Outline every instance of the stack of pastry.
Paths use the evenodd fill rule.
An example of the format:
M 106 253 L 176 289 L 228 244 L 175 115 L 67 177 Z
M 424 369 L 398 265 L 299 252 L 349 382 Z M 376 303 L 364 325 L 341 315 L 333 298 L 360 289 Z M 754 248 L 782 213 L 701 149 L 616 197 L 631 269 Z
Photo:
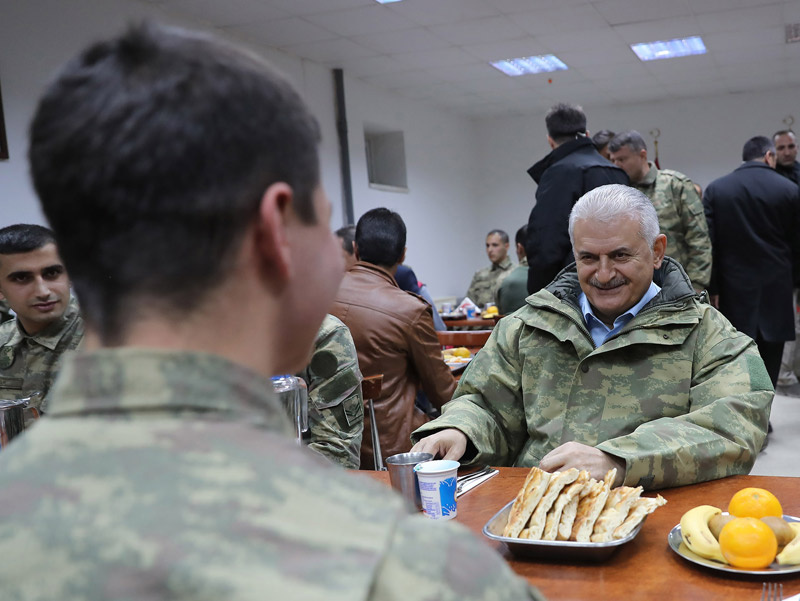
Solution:
M 522 488 L 515 498 L 503 536 L 524 539 L 558 541 L 571 541 L 601 543 L 623 538 L 629 535 L 647 515 L 667 501 L 659 495 L 655 498 L 641 497 L 642 487 L 610 487 L 616 476 L 616 469 L 610 470 L 601 482 L 591 478 L 588 472 L 573 468 L 560 472 L 548 473 L 534 466 L 530 471 Z

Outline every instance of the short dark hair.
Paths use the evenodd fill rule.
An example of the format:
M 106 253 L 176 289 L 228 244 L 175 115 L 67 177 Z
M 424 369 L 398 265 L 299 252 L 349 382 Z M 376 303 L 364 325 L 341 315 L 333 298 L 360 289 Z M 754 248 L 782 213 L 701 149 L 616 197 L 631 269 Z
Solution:
M 515 237 L 515 244 L 520 244 L 526 247 L 527 234 L 528 228 L 528 224 L 525 224 L 517 230 Z
M 386 208 L 376 208 L 365 213 L 358 221 L 356 227 L 355 240 L 360 260 L 387 268 L 392 267 L 401 261 L 405 249 L 407 230 L 403 220 L 399 214 Z
M 751 161 L 763 158 L 768 152 L 775 152 L 775 147 L 773 141 L 765 136 L 756 136 L 751 138 L 744 144 L 742 152 L 742 161 Z
M 55 243 L 54 233 L 48 228 L 40 225 L 30 224 L 15 224 L 0 229 L 0 254 L 18 254 L 30 252 L 41 248 L 50 243 Z
M 777 137 L 784 135 L 788 135 L 791 134 L 791 135 L 796 137 L 796 135 L 794 131 L 790 129 L 784 129 L 778 131 L 773 134 L 772 138 L 773 142 Z
M 342 247 L 344 251 L 351 255 L 354 253 L 353 244 L 355 237 L 356 225 L 347 225 L 335 231 L 335 235 L 342 240 Z
M 491 235 L 496 235 L 500 236 L 502 242 L 506 244 L 509 242 L 509 238 L 508 234 L 504 230 L 498 229 L 492 229 L 486 236 L 487 240 Z
M 591 139 L 595 147 L 598 151 L 605 147 L 616 134 L 612 131 L 607 129 L 603 129 L 593 135 Z
M 31 126 L 29 155 L 34 184 L 85 312 L 104 342 L 120 339 L 126 319 L 143 299 L 158 302 L 165 311 L 192 311 L 223 278 L 238 249 L 247 226 L 254 220 L 266 188 L 281 181 L 293 188 L 293 209 L 304 223 L 315 222 L 313 193 L 319 183 L 319 126 L 292 85 L 256 56 L 203 34 L 145 23 L 109 40 L 95 43 L 66 65 L 41 98 Z
M 586 116 L 580 106 L 563 103 L 559 103 L 550 109 L 545 118 L 548 135 L 558 144 L 573 138 L 577 135 L 586 133 Z
M 630 130 L 614 136 L 608 144 L 608 148 L 610 152 L 617 152 L 624 146 L 630 147 L 632 151 L 639 152 L 642 150 L 647 150 L 647 146 L 643 137 L 637 130 Z

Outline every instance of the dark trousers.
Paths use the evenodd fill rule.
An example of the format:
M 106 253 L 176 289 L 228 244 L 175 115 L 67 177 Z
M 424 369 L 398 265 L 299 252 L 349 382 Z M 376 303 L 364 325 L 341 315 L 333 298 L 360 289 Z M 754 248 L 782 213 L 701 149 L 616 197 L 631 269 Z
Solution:
M 773 386 L 776 387 L 780 369 L 783 350 L 784 345 L 784 341 L 776 342 L 763 340 L 760 336 L 755 340 L 762 359 L 764 362 Z

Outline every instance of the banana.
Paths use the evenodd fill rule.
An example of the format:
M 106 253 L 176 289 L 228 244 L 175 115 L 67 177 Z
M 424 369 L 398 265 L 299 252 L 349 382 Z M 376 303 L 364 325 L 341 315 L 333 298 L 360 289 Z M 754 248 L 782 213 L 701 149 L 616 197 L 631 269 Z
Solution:
M 719 543 L 710 530 L 709 523 L 712 517 L 721 513 L 719 508 L 708 505 L 702 505 L 689 510 L 681 517 L 680 524 L 683 541 L 691 551 L 702 557 L 714 560 L 723 563 L 727 563 L 722 554 Z
M 777 562 L 782 565 L 793 565 L 800 564 L 800 522 L 791 522 L 789 525 L 795 533 L 794 537 L 776 557 Z

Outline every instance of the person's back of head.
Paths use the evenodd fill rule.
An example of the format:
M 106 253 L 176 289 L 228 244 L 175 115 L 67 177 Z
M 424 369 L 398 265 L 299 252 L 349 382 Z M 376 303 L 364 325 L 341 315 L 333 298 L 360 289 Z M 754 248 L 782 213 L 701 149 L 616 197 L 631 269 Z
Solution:
M 520 261 L 526 256 L 525 247 L 526 249 L 527 238 L 528 224 L 525 224 L 516 231 L 515 238 L 515 242 L 517 254 Z
M 592 141 L 596 149 L 604 158 L 609 159 L 608 143 L 617 135 L 612 131 L 604 128 L 592 136 Z
M 130 28 L 124 35 L 94 44 L 65 66 L 39 102 L 30 130 L 30 161 L 33 180 L 45 214 L 52 226 L 89 324 L 105 345 L 121 341 L 142 306 L 180 317 L 193 312 L 226 278 L 245 236 L 259 216 L 265 191 L 278 184 L 296 223 L 315 224 L 314 194 L 319 185 L 318 144 L 320 137 L 319 126 L 293 87 L 257 57 L 202 34 L 147 24 Z
M 402 262 L 405 253 L 406 239 L 406 227 L 401 215 L 386 208 L 376 208 L 365 213 L 358 221 L 355 234 L 356 252 L 359 260 L 389 269 Z
M 557 146 L 580 135 L 585 135 L 586 131 L 586 118 L 585 114 L 580 106 L 563 103 L 559 103 L 551 108 L 545 118 L 548 135 Z
M 756 136 L 751 138 L 744 144 L 742 152 L 742 160 L 746 162 L 749 161 L 762 161 L 774 167 L 775 147 L 773 141 L 765 136 Z
M 351 255 L 354 253 L 353 244 L 355 237 L 356 225 L 348 225 L 338 229 L 333 233 L 341 240 L 343 251 Z

